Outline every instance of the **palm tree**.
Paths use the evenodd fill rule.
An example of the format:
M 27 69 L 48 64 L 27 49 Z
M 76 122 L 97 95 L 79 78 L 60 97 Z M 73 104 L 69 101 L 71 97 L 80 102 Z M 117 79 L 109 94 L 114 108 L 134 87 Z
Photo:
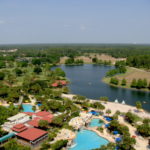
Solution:
M 109 114 L 107 115 L 111 114 L 111 110 L 109 109 L 107 109 L 106 112 L 106 114 Z

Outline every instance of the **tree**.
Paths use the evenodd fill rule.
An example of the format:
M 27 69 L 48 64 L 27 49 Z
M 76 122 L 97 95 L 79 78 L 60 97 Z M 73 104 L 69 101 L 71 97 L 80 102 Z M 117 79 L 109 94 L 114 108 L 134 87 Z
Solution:
M 148 79 L 144 79 L 143 82 L 143 88 L 147 88 L 148 85 L 147 80 Z
M 53 144 L 51 144 L 51 149 L 54 150 L 61 150 L 62 148 L 67 146 L 68 141 L 66 140 L 60 140 L 58 141 L 57 141 Z
M 0 69 L 3 68 L 7 67 L 6 66 L 6 65 L 4 61 L 0 61 Z
M 99 98 L 101 99 L 99 100 L 103 101 L 108 102 L 108 97 L 104 96 L 103 96 Z
M 95 63 L 99 62 L 98 61 L 97 57 L 93 57 L 95 58 L 92 58 L 92 62 Z
M 150 90 L 150 81 L 147 88 Z
M 110 81 L 111 84 L 118 85 L 119 84 L 119 80 L 118 79 L 114 77 L 115 78 L 111 78 Z
M 143 87 L 143 83 L 142 79 L 138 79 L 136 87 L 139 89 L 141 89 Z
M 125 135 L 124 134 L 122 141 L 119 145 L 119 149 L 124 150 L 134 150 L 133 146 L 136 144 L 136 140 L 135 139 L 130 137 L 131 136 Z
M 34 71 L 36 74 L 40 74 L 42 71 L 43 70 L 39 67 L 35 67 L 34 70 Z
M 17 142 L 15 139 L 11 139 L 13 140 L 10 140 L 6 143 L 4 145 L 4 149 L 7 150 L 30 150 L 30 147 L 24 146 L 18 143 Z
M 93 150 L 115 150 L 116 146 L 116 144 L 114 143 L 108 143 L 107 145 L 103 145 L 99 148 Z
M 70 58 L 66 60 L 65 63 L 67 65 L 75 64 L 73 63 L 75 62 L 74 58 Z
M 66 94 L 69 93 L 69 88 L 67 87 L 63 87 L 62 92 Z
M 16 67 L 15 72 L 17 76 L 21 76 L 23 72 L 22 71 L 21 69 L 17 68 Z
M 133 79 L 131 85 L 130 86 L 134 88 L 137 86 L 137 82 L 136 79 Z
M 107 109 L 106 112 L 106 114 L 109 114 L 107 115 L 111 114 L 111 110 L 109 109 Z
M 140 120 L 140 118 L 136 115 L 130 112 L 128 112 L 125 114 L 125 118 L 126 120 L 127 121 L 132 124 L 133 124 Z
M 60 76 L 65 77 L 65 72 L 60 68 L 56 68 L 55 70 L 55 74 L 56 76 Z
M 0 73 L 0 80 L 4 80 L 5 76 L 5 73 L 1 72 Z
M 90 103 L 90 107 L 102 110 L 106 109 L 104 108 L 106 107 L 99 102 L 95 102 L 91 104 Z
M 149 137 L 150 135 L 150 123 L 145 123 L 141 125 L 140 124 L 137 128 L 137 131 L 144 137 Z
M 27 67 L 28 65 L 28 61 L 22 61 L 21 63 L 20 61 L 20 66 L 23 67 Z
M 124 86 L 126 85 L 126 79 L 122 79 L 121 85 Z
M 38 124 L 39 126 L 39 127 L 43 128 L 47 128 L 49 124 L 47 120 L 40 120 Z
M 41 65 L 41 60 L 39 59 L 33 59 L 32 62 L 33 65 Z
M 57 127 L 62 127 L 64 120 L 64 115 L 60 115 L 55 117 L 54 117 L 52 121 L 51 125 L 53 125 Z
M 36 110 L 36 106 L 34 105 L 33 107 L 32 105 L 32 109 L 35 113 Z
M 115 68 L 119 68 L 125 66 L 126 66 L 126 62 L 124 61 L 116 61 L 115 66 L 117 67 Z
M 136 104 L 136 108 L 138 109 L 142 109 L 142 103 L 139 101 L 137 101 Z

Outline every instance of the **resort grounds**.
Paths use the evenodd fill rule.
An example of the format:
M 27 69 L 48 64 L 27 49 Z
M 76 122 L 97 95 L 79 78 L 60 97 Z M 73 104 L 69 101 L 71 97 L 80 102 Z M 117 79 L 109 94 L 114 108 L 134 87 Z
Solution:
M 150 113 L 143 110 L 137 111 L 137 109 L 136 107 L 124 104 L 122 104 L 114 102 L 103 102 L 101 103 L 105 106 L 105 110 L 110 109 L 111 111 L 111 113 L 109 114 L 111 116 L 117 111 L 119 111 L 123 113 L 131 112 L 135 114 L 144 119 L 145 118 L 149 118 L 150 120 Z M 136 143 L 138 143 L 133 147 L 137 150 L 147 150 L 148 148 L 148 138 L 144 138 L 136 133 L 136 128 L 127 122 L 125 121 L 123 116 L 119 116 L 118 119 L 119 123 L 120 123 L 127 126 L 129 129 L 130 134 L 134 137 L 135 135 L 136 139 Z M 102 133 L 96 129 L 98 128 L 96 127 L 87 127 L 84 129 L 90 130 L 95 132 L 100 136 L 106 139 L 110 142 L 113 142 L 114 144 L 116 136 L 113 135 L 108 132 L 107 131 L 107 127 L 106 129 L 104 125 L 102 126 L 104 129 Z M 95 116 L 91 118 L 91 120 L 95 118 L 97 118 L 104 121 L 105 124 L 108 124 L 109 122 L 105 120 L 103 116 Z M 74 99 L 72 98 L 76 95 L 70 94 L 63 94 L 62 96 L 70 99 Z M 95 100 L 89 99 L 91 103 L 95 101 L 99 101 L 100 100 Z M 104 115 L 109 115 L 106 112 L 104 112 Z M 93 110 L 92 108 L 91 110 Z

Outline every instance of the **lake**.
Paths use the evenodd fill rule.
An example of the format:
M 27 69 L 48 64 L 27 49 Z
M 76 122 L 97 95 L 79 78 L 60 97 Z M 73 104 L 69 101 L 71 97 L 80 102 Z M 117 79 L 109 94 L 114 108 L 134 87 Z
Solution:
M 86 98 L 98 99 L 102 96 L 106 96 L 109 97 L 110 101 L 115 101 L 113 100 L 118 99 L 119 102 L 122 102 L 122 100 L 125 100 L 126 104 L 133 105 L 135 105 L 136 100 L 137 101 L 141 101 L 141 102 L 145 101 L 148 103 L 144 104 L 143 103 L 143 108 L 146 110 L 150 111 L 150 92 L 139 91 L 135 90 L 128 89 L 115 87 L 109 85 L 102 82 L 102 79 L 105 75 L 107 71 L 114 68 L 113 66 L 94 65 L 90 64 L 84 64 L 86 65 L 76 66 L 68 66 L 62 65 L 58 67 L 61 67 L 65 72 L 67 77 L 70 81 L 71 82 L 69 86 L 70 90 L 71 88 L 71 93 L 76 94 L 82 95 L 88 97 Z

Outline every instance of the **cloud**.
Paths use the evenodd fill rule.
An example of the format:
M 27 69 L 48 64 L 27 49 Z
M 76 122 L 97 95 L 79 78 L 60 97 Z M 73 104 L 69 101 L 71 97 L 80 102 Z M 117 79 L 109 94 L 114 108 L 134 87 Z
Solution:
M 4 20 L 0 20 L 0 24 L 5 24 L 6 22 Z
M 87 29 L 85 25 L 83 24 L 80 25 L 80 30 L 83 31 L 85 31 Z

